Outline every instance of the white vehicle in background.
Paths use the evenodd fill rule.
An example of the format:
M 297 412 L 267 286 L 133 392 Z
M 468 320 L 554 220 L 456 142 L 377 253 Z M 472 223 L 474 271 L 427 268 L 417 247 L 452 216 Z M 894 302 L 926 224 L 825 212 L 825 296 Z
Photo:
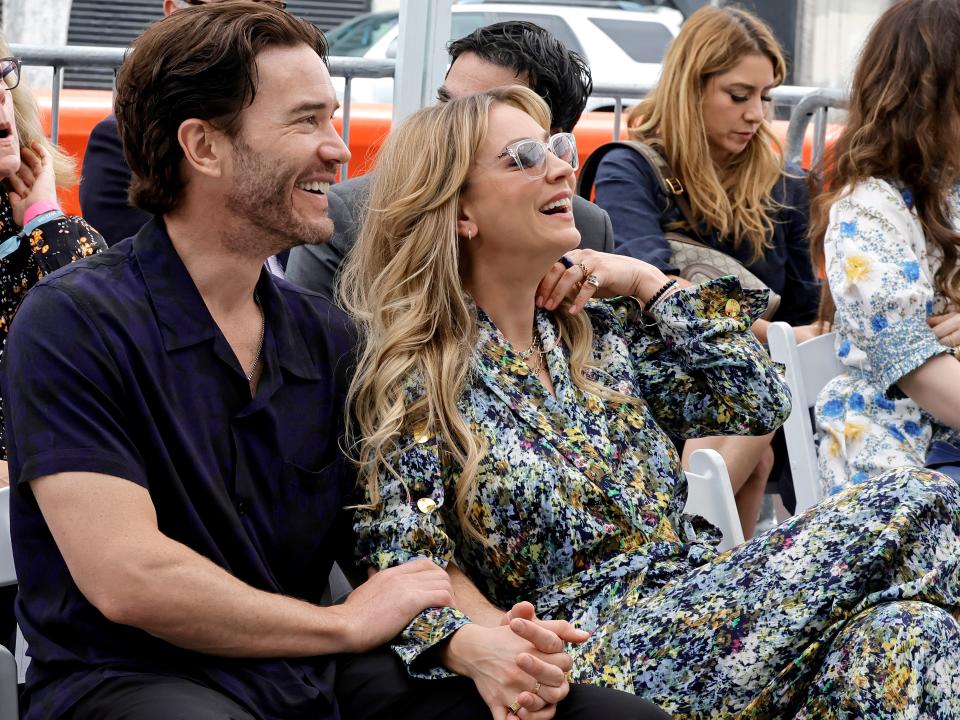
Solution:
M 588 62 L 595 85 L 633 83 L 651 86 L 658 80 L 663 56 L 668 45 L 678 33 L 683 17 L 678 10 L 660 7 L 645 7 L 635 10 L 627 10 L 580 6 L 497 2 L 469 3 L 465 2 L 451 7 L 451 38 L 461 38 L 481 26 L 506 21 L 528 21 L 547 29 L 570 49 L 579 53 Z M 327 32 L 330 55 L 385 59 L 396 58 L 399 32 L 398 12 L 377 12 L 361 15 Z M 354 79 L 351 84 L 351 101 L 393 103 L 393 78 L 378 79 Z M 613 110 L 613 98 L 594 96 L 587 103 L 587 110 Z M 342 96 L 343 78 L 334 78 L 336 89 Z

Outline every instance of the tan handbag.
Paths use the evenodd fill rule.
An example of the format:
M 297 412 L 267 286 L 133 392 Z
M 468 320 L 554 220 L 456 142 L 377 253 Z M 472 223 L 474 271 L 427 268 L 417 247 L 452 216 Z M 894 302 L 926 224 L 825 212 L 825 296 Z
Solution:
M 666 231 L 665 236 L 671 250 L 671 263 L 678 268 L 680 277 L 696 284 L 724 276 L 735 275 L 743 288 L 769 291 L 768 305 L 761 318 L 770 321 L 779 307 L 782 298 L 735 258 L 707 244 L 701 238 L 677 232 Z M 696 233 L 696 227 L 682 183 L 672 171 L 665 158 L 655 149 L 647 144 L 634 141 L 618 141 L 604 144 L 592 152 L 580 170 L 577 186 L 577 193 L 587 199 L 591 199 L 596 173 L 601 160 L 612 149 L 626 147 L 640 154 L 652 168 L 665 195 L 680 211 L 692 233 Z

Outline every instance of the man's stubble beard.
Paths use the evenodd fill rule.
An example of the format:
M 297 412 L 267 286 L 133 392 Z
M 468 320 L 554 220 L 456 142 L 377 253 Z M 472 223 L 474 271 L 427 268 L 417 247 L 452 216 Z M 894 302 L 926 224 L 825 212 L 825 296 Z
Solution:
M 271 169 L 265 157 L 248 146 L 241 137 L 234 139 L 234 186 L 226 198 L 226 206 L 245 226 L 237 234 L 229 235 L 225 243 L 228 249 L 245 254 L 274 255 L 299 245 L 321 244 L 329 240 L 334 230 L 333 221 L 327 216 L 314 223 L 304 222 L 295 215 L 292 198 L 288 195 L 298 172 L 278 168 Z

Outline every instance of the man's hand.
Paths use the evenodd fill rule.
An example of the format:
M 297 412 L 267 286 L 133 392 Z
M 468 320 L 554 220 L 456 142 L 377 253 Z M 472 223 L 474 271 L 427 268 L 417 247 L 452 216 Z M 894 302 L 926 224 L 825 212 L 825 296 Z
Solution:
M 933 315 L 928 318 L 928 323 L 933 330 L 942 345 L 952 348 L 960 346 L 960 313 L 956 312 L 952 312 L 939 315 Z
M 421 558 L 371 574 L 370 578 L 354 590 L 343 604 L 329 609 L 341 613 L 346 630 L 347 652 L 364 652 L 388 642 L 407 626 L 414 617 L 429 607 L 455 607 L 454 595 L 449 577 L 445 571 L 429 559 Z

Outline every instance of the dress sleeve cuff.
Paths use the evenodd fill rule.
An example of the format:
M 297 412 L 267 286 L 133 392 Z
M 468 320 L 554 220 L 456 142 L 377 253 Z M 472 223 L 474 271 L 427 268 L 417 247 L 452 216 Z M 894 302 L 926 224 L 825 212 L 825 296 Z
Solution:
M 765 312 L 769 298 L 769 290 L 743 289 L 735 276 L 724 276 L 699 285 L 692 286 L 670 294 L 652 308 L 650 313 L 658 323 L 665 338 L 680 344 L 689 336 L 691 329 L 696 328 L 711 334 L 748 330 Z
M 392 645 L 392 649 L 406 665 L 410 676 L 425 679 L 435 679 L 455 676 L 456 675 L 440 665 L 435 654 L 428 652 L 452 636 L 460 628 L 470 623 L 469 618 L 457 609 L 449 607 L 427 608 L 414 618 Z
M 864 349 L 870 360 L 871 374 L 871 383 L 883 388 L 888 396 L 896 383 L 907 374 L 918 368 L 931 358 L 940 354 L 953 352 L 951 349 L 941 344 L 932 330 L 912 316 L 888 326 L 868 339 Z

